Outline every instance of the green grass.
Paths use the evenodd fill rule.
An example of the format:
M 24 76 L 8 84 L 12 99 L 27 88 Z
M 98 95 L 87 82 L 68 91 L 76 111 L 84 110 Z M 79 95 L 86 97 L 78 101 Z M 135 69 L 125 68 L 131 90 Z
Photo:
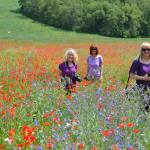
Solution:
M 130 39 L 112 38 L 101 36 L 95 34 L 91 34 L 79 33 L 68 31 L 64 31 L 56 28 L 50 27 L 40 23 L 36 22 L 31 19 L 26 17 L 19 13 L 14 12 L 19 8 L 18 0 L 1 0 L 0 9 L 0 40 L 5 40 L 22 41 L 26 41 L 42 43 L 90 43 L 113 42 L 135 42 L 150 41 L 150 38 L 140 38 Z

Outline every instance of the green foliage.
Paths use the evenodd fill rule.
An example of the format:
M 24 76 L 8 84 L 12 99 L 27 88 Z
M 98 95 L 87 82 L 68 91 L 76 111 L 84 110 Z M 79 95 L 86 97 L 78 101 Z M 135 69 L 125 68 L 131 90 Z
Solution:
M 58 30 L 58 28 L 55 28 L 51 26 L 42 24 L 40 22 L 34 21 L 31 19 L 18 12 L 19 5 L 18 0 L 1 0 L 0 11 L 0 39 L 3 40 L 11 40 L 21 42 L 21 41 L 41 43 L 57 43 L 61 44 L 68 43 L 72 44 L 87 43 L 100 43 L 104 42 L 105 43 L 124 42 L 129 43 L 134 42 L 140 43 L 144 41 L 149 41 L 149 38 L 125 38 L 127 39 L 121 38 L 117 38 L 107 37 L 101 36 L 97 34 L 89 34 L 73 32 L 72 31 Z M 74 31 L 79 31 L 81 24 L 82 22 L 83 24 L 82 18 L 80 14 L 80 11 L 77 12 L 78 16 L 80 16 L 76 22 L 76 24 L 73 28 Z M 46 20 L 45 15 L 44 15 L 39 19 L 43 20 Z M 87 10 L 83 9 L 84 5 L 83 4 L 79 6 L 84 10 L 82 11 L 86 11 Z M 144 30 L 147 28 L 143 28 Z M 79 5 L 78 1 L 77 4 Z
M 145 36 L 149 36 L 150 34 L 150 25 L 149 27 L 150 23 L 150 9 L 149 8 L 150 4 L 150 0 L 142 0 L 144 1 L 140 0 L 138 2 L 139 6 L 142 11 L 141 27 L 141 31 L 140 29 L 141 35 Z
M 132 1 L 124 0 L 114 0 L 116 1 L 108 0 L 103 1 L 95 0 L 56 0 L 19 0 L 20 8 L 21 12 L 28 16 L 32 17 L 34 19 L 49 25 L 68 30 L 80 31 L 82 32 L 97 33 L 103 35 L 115 37 L 129 37 L 146 36 L 150 36 L 150 29 L 149 25 L 150 21 L 149 17 L 150 13 L 149 4 L 150 6 L 150 0 L 145 0 L 140 2 L 136 0 Z

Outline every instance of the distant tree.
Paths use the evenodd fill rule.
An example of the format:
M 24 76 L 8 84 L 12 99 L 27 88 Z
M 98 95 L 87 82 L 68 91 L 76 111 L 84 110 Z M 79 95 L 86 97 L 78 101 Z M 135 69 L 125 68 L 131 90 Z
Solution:
M 149 8 L 150 4 L 150 0 L 92 0 L 18 0 L 20 5 L 20 11 L 24 14 L 36 20 L 52 26 L 68 30 L 71 30 L 83 32 L 95 33 L 108 36 L 123 37 L 150 36 L 150 10 Z
M 140 9 L 141 9 L 142 15 L 141 22 L 140 20 L 141 25 L 140 34 L 143 36 L 149 36 L 150 38 L 150 0 L 137 0 L 137 4 L 138 4 Z

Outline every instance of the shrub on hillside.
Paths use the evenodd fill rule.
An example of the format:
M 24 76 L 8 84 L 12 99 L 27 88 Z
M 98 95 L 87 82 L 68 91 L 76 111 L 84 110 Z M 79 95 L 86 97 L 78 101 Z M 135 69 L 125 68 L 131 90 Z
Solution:
M 102 35 L 120 37 L 129 37 L 146 36 L 150 36 L 150 29 L 149 25 L 150 21 L 149 17 L 150 11 L 148 7 L 150 4 L 149 0 L 144 0 L 144 2 L 140 2 L 136 0 L 131 2 L 126 0 L 117 0 L 113 1 L 109 0 L 102 1 L 94 0 L 55 0 L 19 0 L 20 8 L 21 12 L 26 15 L 34 19 L 49 25 L 68 30 L 72 30 L 76 31 L 92 33 L 97 33 Z

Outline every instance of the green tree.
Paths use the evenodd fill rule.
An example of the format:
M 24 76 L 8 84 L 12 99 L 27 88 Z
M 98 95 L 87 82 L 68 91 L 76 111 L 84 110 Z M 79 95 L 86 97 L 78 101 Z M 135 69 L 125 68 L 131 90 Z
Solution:
M 52 26 L 68 30 L 71 30 L 83 32 L 95 33 L 108 36 L 123 37 L 150 36 L 150 10 L 149 8 L 150 4 L 150 0 L 92 0 L 18 0 L 20 5 L 20 9 L 22 13 L 36 20 Z

